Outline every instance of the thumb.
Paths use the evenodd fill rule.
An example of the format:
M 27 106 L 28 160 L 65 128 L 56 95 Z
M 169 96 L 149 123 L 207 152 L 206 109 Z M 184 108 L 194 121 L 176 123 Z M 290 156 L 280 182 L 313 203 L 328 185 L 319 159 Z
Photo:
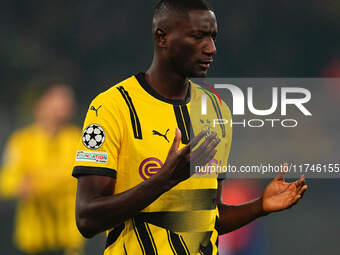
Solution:
M 176 151 L 178 150 L 181 139 L 181 132 L 177 127 L 175 131 L 175 136 L 171 147 L 170 150 L 171 151 Z

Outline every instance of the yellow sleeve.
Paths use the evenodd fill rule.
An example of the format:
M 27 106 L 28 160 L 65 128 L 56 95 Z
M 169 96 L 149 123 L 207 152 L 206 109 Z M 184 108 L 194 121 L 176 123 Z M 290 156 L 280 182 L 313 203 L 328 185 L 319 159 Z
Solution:
M 122 121 L 123 118 L 120 111 L 119 111 L 117 102 L 114 97 L 113 93 L 106 92 L 101 94 L 92 101 L 89 107 L 83 127 L 81 140 L 78 145 L 75 157 L 75 161 L 72 175 L 77 178 L 83 175 L 95 175 L 108 176 L 116 178 L 119 151 L 124 129 Z
M 228 162 L 229 157 L 231 148 L 232 138 L 232 128 L 231 124 L 232 118 L 231 112 L 229 108 L 225 102 L 223 102 L 222 114 L 227 121 L 228 119 L 228 123 L 224 125 L 226 125 L 226 136 L 224 141 L 225 149 L 225 160 L 223 163 L 226 165 Z
M 232 115 L 230 110 L 227 104 L 223 101 L 222 102 L 222 106 L 221 108 L 223 119 L 227 120 L 227 122 L 228 123 L 224 124 L 226 129 L 226 136 L 222 139 L 221 144 L 223 147 L 224 145 L 224 156 L 222 162 L 222 166 L 227 166 L 229 158 L 231 148 L 232 138 L 232 128 L 231 124 L 232 120 Z M 226 178 L 226 174 L 224 173 L 220 174 L 219 175 L 218 180 L 222 180 Z
M 23 150 L 21 140 L 18 134 L 14 133 L 10 138 L 5 148 L 5 154 L 4 152 L 2 163 L 0 175 L 0 195 L 6 198 L 11 198 L 16 196 L 22 182 L 23 176 L 24 175 L 23 168 Z

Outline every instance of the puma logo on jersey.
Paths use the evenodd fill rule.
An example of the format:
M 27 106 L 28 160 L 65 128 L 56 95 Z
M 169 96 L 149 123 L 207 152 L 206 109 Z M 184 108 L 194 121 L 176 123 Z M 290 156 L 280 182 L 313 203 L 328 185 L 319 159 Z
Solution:
M 167 134 L 169 130 L 168 128 L 166 132 L 164 133 L 166 134 L 161 134 L 161 133 L 155 130 L 151 131 L 153 132 L 153 135 L 157 135 L 165 138 L 165 139 L 169 144 L 169 141 L 167 137 Z
M 96 116 L 98 117 L 98 111 L 102 106 L 101 104 L 97 109 L 93 106 L 91 106 L 90 110 L 92 110 L 96 112 Z

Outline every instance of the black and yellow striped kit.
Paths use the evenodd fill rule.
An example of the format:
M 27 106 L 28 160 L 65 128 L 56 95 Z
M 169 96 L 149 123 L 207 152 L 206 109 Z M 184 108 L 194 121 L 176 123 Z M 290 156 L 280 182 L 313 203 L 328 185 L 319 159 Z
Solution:
M 110 176 L 116 179 L 114 195 L 132 188 L 157 173 L 164 163 L 175 135 L 175 131 L 177 127 L 181 130 L 182 138 L 180 148 L 189 142 L 192 135 L 197 135 L 202 128 L 212 128 L 212 119 L 231 119 L 231 114 L 225 103 L 221 104 L 214 95 L 194 83 L 190 82 L 188 94 L 185 100 L 173 100 L 164 98 L 158 94 L 146 81 L 142 72 L 117 84 L 95 98 L 91 104 L 85 120 L 83 137 L 79 144 L 73 174 L 76 177 L 89 174 L 96 175 Z M 187 180 L 179 184 L 164 194 L 134 217 L 107 232 L 107 241 L 105 254 L 159 254 L 217 254 L 218 226 L 218 210 L 216 204 L 218 183 L 216 174 L 206 178 L 196 174 Z M 213 160 L 208 164 L 226 164 L 230 150 L 231 138 L 231 127 L 226 125 L 220 125 L 214 129 L 222 140 L 218 146 L 218 150 Z M 207 109 L 208 115 L 190 114 L 192 109 L 201 112 L 201 98 L 203 94 L 207 95 Z M 98 126 L 104 130 L 104 136 L 93 129 Z M 100 136 L 90 136 L 94 132 Z M 90 142 L 95 148 L 88 146 Z
M 2 163 L 0 175 L 0 195 L 7 198 L 15 197 L 19 199 L 15 219 L 15 229 L 14 234 L 17 247 L 26 254 L 30 254 L 56 250 L 81 250 L 84 240 L 77 229 L 74 215 L 75 203 L 76 181 L 70 177 L 70 169 L 72 169 L 74 158 L 74 154 L 80 135 L 80 128 L 73 126 L 67 126 L 54 135 L 49 134 L 42 127 L 37 124 L 33 124 L 17 131 L 12 134 L 8 142 L 5 150 L 6 154 Z M 32 189 L 29 197 L 22 199 L 18 191 L 24 186 L 31 185 Z M 2 248 L 0 253 L 3 254 Z

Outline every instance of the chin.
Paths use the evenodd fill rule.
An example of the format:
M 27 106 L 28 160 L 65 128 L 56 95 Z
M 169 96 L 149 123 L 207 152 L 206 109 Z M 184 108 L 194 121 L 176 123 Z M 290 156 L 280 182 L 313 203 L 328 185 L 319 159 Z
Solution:
M 202 71 L 198 73 L 197 73 L 195 77 L 198 78 L 205 78 L 207 76 L 208 72 L 209 71 Z
M 197 71 L 193 71 L 188 77 L 195 78 L 205 78 L 207 76 L 208 72 L 208 70 L 201 70 Z

